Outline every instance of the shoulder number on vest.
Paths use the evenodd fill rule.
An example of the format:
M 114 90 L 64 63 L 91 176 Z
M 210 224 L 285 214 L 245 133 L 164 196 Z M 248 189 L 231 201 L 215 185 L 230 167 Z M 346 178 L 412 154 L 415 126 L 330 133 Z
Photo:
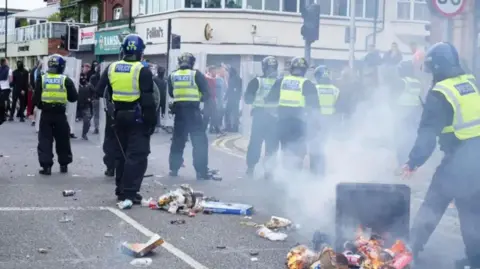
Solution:
M 125 64 L 117 64 L 115 67 L 115 72 L 122 73 L 130 73 L 132 66 L 133 65 Z
M 457 84 L 454 86 L 455 88 L 459 93 L 462 96 L 469 94 L 474 93 L 476 92 L 474 88 L 469 82 L 464 82 L 466 83 Z

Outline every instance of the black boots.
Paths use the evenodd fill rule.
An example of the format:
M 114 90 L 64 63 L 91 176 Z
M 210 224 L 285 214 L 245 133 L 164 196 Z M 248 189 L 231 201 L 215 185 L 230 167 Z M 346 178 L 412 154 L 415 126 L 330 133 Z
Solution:
M 66 165 L 61 165 L 60 168 L 60 173 L 68 173 L 68 166 Z
M 114 169 L 111 169 L 107 168 L 107 169 L 104 173 L 105 176 L 110 177 L 114 177 L 115 173 Z
M 52 174 L 51 169 L 51 167 L 44 167 L 38 172 L 42 175 L 50 175 Z

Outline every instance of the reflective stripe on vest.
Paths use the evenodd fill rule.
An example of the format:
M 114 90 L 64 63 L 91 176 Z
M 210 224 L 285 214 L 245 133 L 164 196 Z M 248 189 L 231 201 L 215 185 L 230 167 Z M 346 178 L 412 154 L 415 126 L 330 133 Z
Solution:
M 305 99 L 303 93 L 303 85 L 306 80 L 304 77 L 291 76 L 287 76 L 283 78 L 280 89 L 280 93 L 279 106 L 288 107 L 305 107 Z
M 326 115 L 331 115 L 335 113 L 335 105 L 338 98 L 339 93 L 339 89 L 335 86 L 331 84 L 317 84 L 316 86 L 319 99 L 320 108 L 321 114 Z
M 421 105 L 420 96 L 422 92 L 422 87 L 421 82 L 417 79 L 409 77 L 407 77 L 403 79 L 403 80 L 405 84 L 405 87 L 398 100 L 398 104 L 402 106 L 419 106 Z
M 173 87 L 174 102 L 185 102 L 187 101 L 200 102 L 201 98 L 201 94 L 195 81 L 196 70 L 185 69 L 183 70 L 178 70 L 174 72 L 171 76 L 172 87 Z
M 266 104 L 264 100 L 264 99 L 269 93 L 276 80 L 277 79 L 271 78 L 261 78 L 259 77 L 257 78 L 259 86 L 258 89 L 256 93 L 255 100 L 253 104 L 254 107 L 276 107 L 279 105 L 275 104 Z
M 480 94 L 476 86 L 465 76 L 454 77 L 440 82 L 435 85 L 433 89 L 435 91 L 441 92 L 452 106 L 453 110 L 453 122 L 451 126 L 448 126 L 443 129 L 441 133 L 449 133 L 453 132 L 458 139 L 464 140 L 480 136 Z
M 145 66 L 140 62 L 127 62 L 122 60 L 113 63 L 109 66 L 108 75 L 109 80 L 112 90 L 112 100 L 120 102 L 133 102 L 137 101 L 140 97 L 139 81 L 140 77 L 140 71 Z
M 67 92 L 65 86 L 65 81 L 66 77 L 65 75 L 53 74 L 49 73 L 42 75 L 42 93 L 41 98 L 42 102 L 48 103 L 52 103 L 65 104 L 68 102 L 67 97 Z

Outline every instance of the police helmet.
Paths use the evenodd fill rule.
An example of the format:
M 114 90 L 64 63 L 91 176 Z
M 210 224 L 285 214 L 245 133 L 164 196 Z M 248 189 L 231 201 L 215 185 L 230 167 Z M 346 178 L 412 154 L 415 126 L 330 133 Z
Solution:
M 329 79 L 330 77 L 330 71 L 327 66 L 323 65 L 319 65 L 314 71 L 314 76 L 317 81 L 323 79 Z
M 139 61 L 145 49 L 145 45 L 143 40 L 139 35 L 135 34 L 128 34 L 123 40 L 121 48 L 122 48 L 122 52 L 124 56 L 135 56 Z
M 50 56 L 47 63 L 47 72 L 53 74 L 63 74 L 66 64 L 66 60 L 61 55 L 57 54 L 54 54 Z
M 295 57 L 291 62 L 290 71 L 291 75 L 298 76 L 304 76 L 308 68 L 308 64 L 305 58 L 301 57 Z
M 414 66 L 412 61 L 403 61 L 399 63 L 397 67 L 399 77 L 409 77 L 414 75 Z
M 447 74 L 453 69 L 459 68 L 460 66 L 459 54 L 455 47 L 449 43 L 443 42 L 439 42 L 432 46 L 427 52 L 425 56 L 424 69 L 425 71 L 434 75 L 439 74 Z
M 182 53 L 178 58 L 178 67 L 180 68 L 184 68 L 193 69 L 196 60 L 193 54 L 186 52 L 184 53 Z
M 278 68 L 278 62 L 276 58 L 272 56 L 266 56 L 262 61 L 262 71 L 265 77 L 266 76 L 276 76 Z

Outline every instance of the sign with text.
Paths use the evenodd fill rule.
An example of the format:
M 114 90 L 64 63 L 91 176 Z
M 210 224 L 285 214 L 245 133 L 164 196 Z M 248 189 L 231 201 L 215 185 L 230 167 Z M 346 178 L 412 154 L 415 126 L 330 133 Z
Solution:
M 121 45 L 120 36 L 129 31 L 129 28 L 124 28 L 115 30 L 95 32 L 95 55 L 107 55 L 118 54 L 120 53 Z
M 465 8 L 466 4 L 466 0 L 430 0 L 431 2 L 431 6 L 434 12 L 439 15 L 446 17 L 453 17 L 463 12 Z
M 163 43 L 167 42 L 167 31 L 168 21 L 166 20 L 164 21 L 158 21 L 145 23 L 141 24 L 141 23 L 136 24 L 136 30 L 139 35 L 146 41 L 144 42 L 159 43 Z
M 80 44 L 81 45 L 94 45 L 95 43 L 95 33 L 97 29 L 96 25 L 92 27 L 89 27 L 81 28 L 79 33 L 80 37 L 79 36 Z

